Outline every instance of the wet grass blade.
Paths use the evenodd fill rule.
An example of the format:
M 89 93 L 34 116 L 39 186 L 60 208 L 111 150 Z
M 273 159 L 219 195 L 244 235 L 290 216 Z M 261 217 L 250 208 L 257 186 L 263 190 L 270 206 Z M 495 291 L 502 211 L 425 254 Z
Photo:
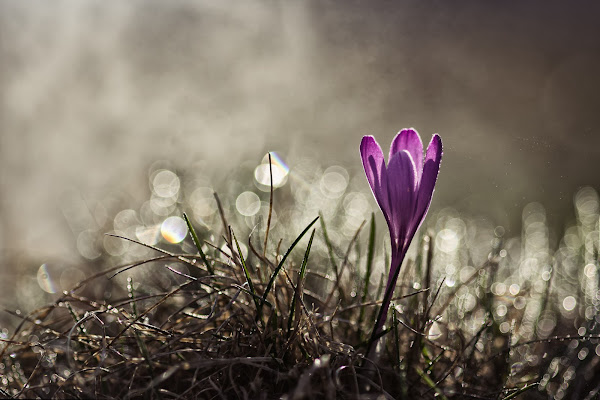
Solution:
M 269 151 L 268 156 L 269 161 L 270 183 L 270 190 L 269 211 L 267 221 L 267 223 L 263 248 L 263 257 L 265 257 L 268 243 L 268 239 L 270 228 L 272 216 L 274 191 L 273 184 L 273 174 L 271 154 Z
M 401 358 L 400 349 L 400 340 L 399 336 L 398 329 L 399 322 L 396 314 L 397 312 L 395 305 L 392 303 L 391 307 L 392 309 L 392 327 L 394 335 L 394 360 L 398 369 L 400 369 Z
M 334 271 L 336 278 L 338 275 L 338 267 L 335 261 L 335 259 L 333 251 L 333 246 L 330 240 L 328 235 L 327 230 L 322 213 L 318 213 L 321 218 L 320 222 L 323 233 L 324 238 L 328 251 L 329 259 Z
M 275 280 L 279 272 L 283 266 L 285 261 L 293 249 L 306 233 L 314 224 L 320 217 L 316 217 L 302 232 L 295 240 L 292 244 L 288 249 L 282 259 L 277 266 L 272 275 L 268 283 L 263 296 L 263 301 L 267 300 L 267 297 L 273 286 Z
M 361 299 L 361 303 L 365 304 L 369 288 L 369 284 L 372 271 L 376 233 L 375 218 L 374 213 L 372 213 L 371 218 L 370 230 L 369 237 L 367 257 L 367 261 L 365 275 L 363 281 L 363 291 Z M 361 307 L 360 314 L 358 320 L 358 324 L 361 325 L 363 320 L 364 316 L 365 307 Z
M 235 235 L 231 229 L 230 231 L 230 235 L 235 242 L 239 256 L 243 271 L 245 275 L 249 290 L 251 292 L 257 311 L 257 318 L 261 320 L 262 314 L 262 303 L 259 296 L 257 296 L 249 271 L 240 248 L 239 243 Z
M 148 370 L 151 376 L 154 377 L 154 371 L 149 352 L 144 341 L 136 328 L 133 329 L 133 330 L 138 346 L 143 357 L 148 367 Z M 127 286 L 128 296 L 132 301 L 132 310 L 134 318 L 137 320 L 139 316 L 137 307 L 137 303 L 135 300 L 133 279 L 129 276 L 127 279 Z M 161 398 L 160 394 L 153 389 L 154 394 Z
M 201 247 L 200 241 L 188 217 L 184 211 L 183 216 L 193 241 L 206 267 L 209 274 L 214 275 L 214 271 L 212 267 L 209 263 L 204 252 Z
M 505 397 L 501 400 L 508 400 L 516 398 L 516 397 L 525 392 L 539 385 L 540 384 L 536 382 L 531 384 L 530 384 L 523 387 L 512 393 L 506 397 Z
M 311 248 L 315 233 L 315 230 L 313 229 L 309 241 L 299 273 L 298 282 L 292 298 L 291 303 L 288 322 L 288 332 L 291 331 L 293 322 L 295 316 L 297 297 L 301 293 L 302 289 L 302 284 L 304 280 L 306 269 L 306 267 Z
M 435 391 L 439 399 L 447 400 L 447 398 L 444 394 L 443 392 L 429 376 L 426 372 L 415 366 L 415 370 L 417 373 L 426 384 L 428 386 L 433 390 Z

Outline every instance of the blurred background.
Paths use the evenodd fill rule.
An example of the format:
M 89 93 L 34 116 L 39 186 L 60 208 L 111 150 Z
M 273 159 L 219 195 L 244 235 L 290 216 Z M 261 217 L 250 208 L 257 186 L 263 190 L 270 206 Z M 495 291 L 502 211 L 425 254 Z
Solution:
M 340 182 L 365 196 L 354 200 L 377 209 L 362 173 L 358 150 L 361 135 L 374 134 L 386 152 L 395 133 L 405 127 L 415 127 L 427 143 L 434 132 L 443 136 L 444 158 L 431 212 L 447 207 L 467 215 L 485 217 L 492 230 L 500 224 L 507 236 L 521 235 L 524 208 L 532 202 L 544 212 L 544 222 L 561 234 L 567 222 L 574 219 L 573 197 L 583 185 L 599 189 L 600 123 L 600 5 L 592 2 L 533 1 L 385 2 L 343 1 L 272 2 L 268 1 L 132 1 L 128 2 L 74 1 L 40 2 L 17 0 L 0 3 L 0 273 L 34 271 L 49 260 L 59 265 L 97 259 L 99 250 L 86 244 L 89 237 L 128 223 L 114 218 L 123 209 L 141 210 L 149 197 L 171 198 L 189 173 L 189 197 L 197 209 L 204 206 L 216 181 L 226 188 L 221 196 L 241 209 L 256 200 L 248 191 L 260 194 L 260 166 L 267 151 L 276 151 L 282 175 L 305 174 L 307 165 L 323 166 L 326 197 Z M 597 214 L 597 194 L 588 187 L 584 197 L 594 199 Z M 195 212 L 196 224 L 207 215 Z M 328 204 L 311 204 L 315 212 Z

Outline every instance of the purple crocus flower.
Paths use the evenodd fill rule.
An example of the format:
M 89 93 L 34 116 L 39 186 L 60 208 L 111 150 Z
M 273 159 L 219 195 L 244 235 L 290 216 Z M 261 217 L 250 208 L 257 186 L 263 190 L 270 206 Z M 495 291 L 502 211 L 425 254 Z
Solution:
M 426 150 L 425 159 L 423 159 L 423 144 L 417 131 L 413 129 L 403 129 L 394 138 L 391 145 L 387 167 L 382 150 L 373 136 L 364 136 L 361 142 L 360 150 L 364 169 L 374 196 L 385 217 L 389 228 L 391 243 L 391 264 L 383 301 L 368 348 L 370 348 L 385 322 L 390 302 L 403 259 L 414 236 L 421 224 L 429 208 L 438 174 L 442 155 L 442 142 L 438 135 L 434 134 Z

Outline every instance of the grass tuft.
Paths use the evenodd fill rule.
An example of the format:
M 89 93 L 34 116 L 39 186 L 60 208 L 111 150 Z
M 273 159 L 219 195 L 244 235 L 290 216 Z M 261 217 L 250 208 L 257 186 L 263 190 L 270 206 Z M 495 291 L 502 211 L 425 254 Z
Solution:
M 190 213 L 182 214 L 190 236 L 182 243 L 147 244 L 120 234 L 111 234 L 131 246 L 121 258 L 105 256 L 104 271 L 94 273 L 71 289 L 57 295 L 51 303 L 27 313 L 4 309 L 16 328 L 0 333 L 0 398 L 37 398 L 262 399 L 342 398 L 347 399 L 501 399 L 594 398 L 600 390 L 598 304 L 598 220 L 585 215 L 552 249 L 546 242 L 546 259 L 540 256 L 540 236 L 526 236 L 540 227 L 540 214 L 524 216 L 534 224 L 519 238 L 504 238 L 497 228 L 491 236 L 451 210 L 431 216 L 432 222 L 408 256 L 392 301 L 390 316 L 373 359 L 365 359 L 366 341 L 372 330 L 377 307 L 381 304 L 382 274 L 387 274 L 384 242 L 378 240 L 374 214 L 370 215 L 368 234 L 362 231 L 366 221 L 349 224 L 340 215 L 324 213 L 304 224 L 284 219 L 275 209 L 272 183 L 262 250 L 253 244 L 252 233 L 263 232 L 262 221 L 240 216 L 215 194 L 216 208 L 211 226 Z M 304 253 L 293 251 L 312 228 Z M 208 232 L 194 229 L 193 222 L 203 223 Z M 146 256 L 134 259 L 128 255 L 144 250 Z M 251 224 L 246 248 L 242 233 Z M 110 296 L 101 296 L 106 286 L 111 288 Z M 476 245 L 477 233 L 484 239 Z

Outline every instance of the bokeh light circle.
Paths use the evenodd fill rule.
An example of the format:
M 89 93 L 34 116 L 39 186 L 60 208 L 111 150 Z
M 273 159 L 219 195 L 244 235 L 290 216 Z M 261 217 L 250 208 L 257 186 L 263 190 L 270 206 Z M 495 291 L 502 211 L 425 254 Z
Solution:
M 156 172 L 153 177 L 152 182 L 152 189 L 155 194 L 161 197 L 173 197 L 177 195 L 179 191 L 180 187 L 180 181 L 178 176 L 174 173 L 172 171 L 163 169 Z
M 573 311 L 576 306 L 577 302 L 574 296 L 566 296 L 563 300 L 562 304 L 563 308 L 567 311 Z
M 242 193 L 237 197 L 236 202 L 236 208 L 239 213 L 245 216 L 252 216 L 256 214 L 260 209 L 261 205 L 260 198 L 255 193 L 250 191 L 247 191 Z
M 43 290 L 48 293 L 58 293 L 58 286 L 55 281 L 51 274 L 50 269 L 48 265 L 44 263 L 39 268 L 37 274 L 37 280 L 40 287 Z
M 321 191 L 327 198 L 336 199 L 340 197 L 345 191 L 348 185 L 349 178 L 348 173 L 345 169 L 339 166 L 333 166 L 326 169 L 320 180 L 320 187 Z
M 215 201 L 213 189 L 206 187 L 197 187 L 193 192 L 190 197 L 190 201 L 194 214 L 198 217 L 207 217 L 215 213 L 217 209 L 216 199 Z
M 187 234 L 188 230 L 186 222 L 181 218 L 177 216 L 171 216 L 164 220 L 161 226 L 161 233 L 164 239 L 173 244 L 182 242 Z
M 254 171 L 254 177 L 258 187 L 261 190 L 266 191 L 270 190 L 271 180 L 271 169 L 272 171 L 273 187 L 278 188 L 284 186 L 287 181 L 289 172 L 289 168 L 278 154 L 274 152 L 270 152 L 271 156 L 271 165 L 269 164 L 268 153 L 263 159 L 260 165 L 257 166 Z

